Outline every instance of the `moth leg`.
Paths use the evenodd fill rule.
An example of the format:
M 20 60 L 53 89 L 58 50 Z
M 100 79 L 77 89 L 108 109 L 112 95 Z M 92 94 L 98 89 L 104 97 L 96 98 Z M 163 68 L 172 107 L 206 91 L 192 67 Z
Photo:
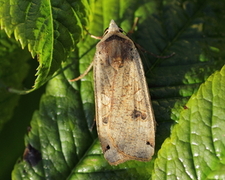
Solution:
M 85 72 L 78 77 L 74 79 L 68 81 L 71 81 L 69 82 L 77 81 L 81 79 L 86 75 L 88 74 L 88 73 L 91 69 L 93 65 L 93 60 L 92 62 L 89 66 L 85 71 Z
M 103 36 L 97 36 L 93 35 L 90 33 L 89 32 L 86 28 L 84 28 L 88 35 L 91 35 L 89 36 L 95 39 L 100 39 L 101 41 L 102 37 Z
M 101 41 L 102 37 L 103 36 L 95 36 L 89 33 L 88 33 L 92 38 L 96 39 L 100 39 Z
M 89 129 L 91 132 L 96 124 L 96 120 L 95 118 L 90 128 Z

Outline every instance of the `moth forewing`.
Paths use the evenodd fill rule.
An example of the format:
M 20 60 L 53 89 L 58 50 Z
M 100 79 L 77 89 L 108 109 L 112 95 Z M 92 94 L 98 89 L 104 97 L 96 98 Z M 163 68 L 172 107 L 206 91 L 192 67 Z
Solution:
M 111 20 L 109 28 L 105 32 L 102 39 L 97 45 L 94 60 L 84 73 L 84 74 L 71 81 L 77 81 L 87 74 L 93 63 L 94 71 L 95 99 L 97 128 L 99 137 L 104 155 L 107 161 L 112 165 L 116 165 L 129 160 L 133 160 L 146 161 L 150 160 L 154 153 L 155 139 L 155 121 L 149 93 L 140 56 L 132 40 L 122 33 L 124 31 L 117 26 L 115 22 Z
M 94 60 L 94 75 L 95 95 L 96 117 L 98 134 L 101 144 L 103 150 L 104 156 L 111 165 L 115 165 L 130 160 L 149 161 L 154 153 L 155 139 L 155 123 L 153 111 L 150 101 L 150 97 L 140 56 L 132 40 L 122 33 L 122 29 L 119 28 L 112 19 L 108 29 L 101 40 L 97 45 Z

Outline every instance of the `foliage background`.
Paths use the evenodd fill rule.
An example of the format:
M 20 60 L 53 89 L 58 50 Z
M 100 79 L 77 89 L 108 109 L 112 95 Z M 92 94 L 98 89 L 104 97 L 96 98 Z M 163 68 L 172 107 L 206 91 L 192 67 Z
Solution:
M 187 1 L 177 0 L 170 1 L 164 0 L 139 1 L 131 0 L 89 1 L 85 0 L 77 1 L 46 1 L 0 0 L 0 23 L 1 27 L 0 38 L 0 113 L 1 117 L 0 126 L 0 141 L 2 145 L 0 149 L 0 179 L 26 179 L 177 179 L 224 179 L 224 119 L 225 115 L 224 106 L 225 95 L 224 60 L 224 33 L 225 1 L 215 1 L 191 0 Z M 76 77 L 84 71 L 93 58 L 97 41 L 86 34 L 84 27 L 89 30 L 92 34 L 100 36 L 112 18 L 128 33 L 132 25 L 135 17 L 139 17 L 139 22 L 135 32 L 132 36 L 133 40 L 147 50 L 160 55 L 167 55 L 175 51 L 175 56 L 168 59 L 157 59 L 146 54 L 142 54 L 147 79 L 157 122 L 156 143 L 156 154 L 150 162 L 129 161 L 118 166 L 111 166 L 104 160 L 98 140 L 95 128 L 91 130 L 94 117 L 94 101 L 92 72 L 80 81 L 71 83 L 67 80 Z M 41 162 L 35 159 L 36 154 L 30 158 L 30 164 L 22 158 L 24 149 L 29 145 L 38 150 L 42 157 Z

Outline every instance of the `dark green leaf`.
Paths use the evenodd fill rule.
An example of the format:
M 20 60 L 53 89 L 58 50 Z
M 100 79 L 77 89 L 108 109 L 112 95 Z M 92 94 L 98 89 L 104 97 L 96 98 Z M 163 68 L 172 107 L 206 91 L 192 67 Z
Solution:
M 22 51 L 19 45 L 15 40 L 11 39 L 9 39 L 3 31 L 0 31 L 0 85 L 0 116 L 1 114 L 0 128 L 0 130 L 5 122 L 6 122 L 12 117 L 14 108 L 18 104 L 19 96 L 15 94 L 10 93 L 6 90 L 10 87 L 22 88 L 21 84 L 24 79 L 27 75 L 29 67 L 27 63 L 27 61 L 30 57 L 28 52 L 26 51 Z M 20 65 L 23 64 L 22 66 Z

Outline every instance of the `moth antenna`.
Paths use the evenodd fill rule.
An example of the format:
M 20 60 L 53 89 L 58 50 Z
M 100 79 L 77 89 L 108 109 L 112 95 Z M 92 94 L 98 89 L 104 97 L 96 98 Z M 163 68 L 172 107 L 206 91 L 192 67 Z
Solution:
M 148 53 L 154 57 L 159 58 L 169 58 L 175 55 L 175 53 L 174 52 L 169 55 L 164 56 L 160 56 L 150 52 L 141 47 L 140 45 L 134 42 L 135 46 L 142 51 L 146 53 Z M 134 33 L 135 28 L 137 25 L 139 19 L 137 16 L 134 21 L 133 25 L 131 29 L 127 34 L 128 37 L 129 35 L 130 34 Z
M 150 52 L 141 47 L 139 44 L 135 43 L 135 46 L 142 51 L 151 55 L 154 57 L 159 58 L 163 58 L 161 59 L 165 58 L 169 58 L 175 55 L 177 53 L 174 52 L 169 55 L 164 56 L 160 56 Z
M 128 31 L 127 36 L 129 36 L 129 34 L 133 34 L 136 26 L 137 26 L 137 25 L 139 18 L 137 16 L 134 21 L 133 25 L 129 32 Z

